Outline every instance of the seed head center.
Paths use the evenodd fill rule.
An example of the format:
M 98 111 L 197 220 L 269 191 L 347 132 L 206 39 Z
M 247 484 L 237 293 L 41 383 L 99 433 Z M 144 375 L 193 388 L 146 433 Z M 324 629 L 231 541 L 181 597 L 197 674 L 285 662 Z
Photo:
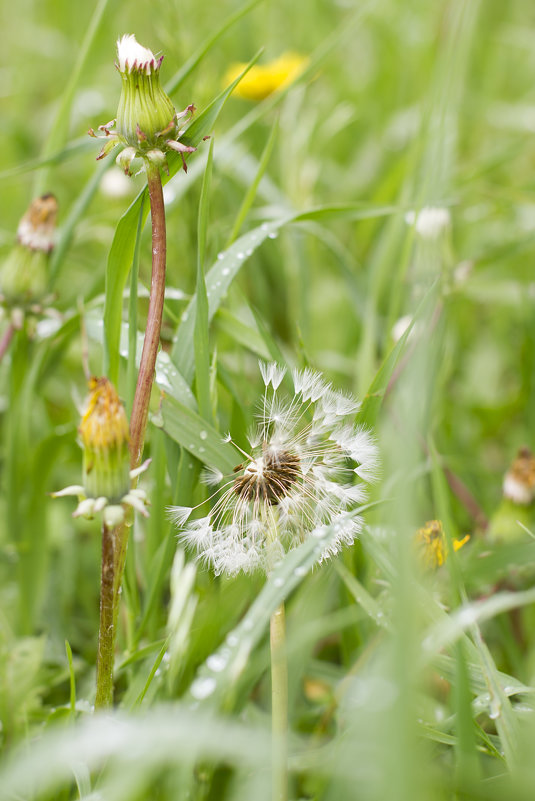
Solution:
M 300 461 L 298 456 L 288 451 L 279 449 L 265 442 L 262 447 L 262 454 L 255 459 L 246 464 L 242 474 L 234 479 L 234 490 L 241 500 L 248 501 L 263 501 L 275 506 L 288 495 L 301 476 Z

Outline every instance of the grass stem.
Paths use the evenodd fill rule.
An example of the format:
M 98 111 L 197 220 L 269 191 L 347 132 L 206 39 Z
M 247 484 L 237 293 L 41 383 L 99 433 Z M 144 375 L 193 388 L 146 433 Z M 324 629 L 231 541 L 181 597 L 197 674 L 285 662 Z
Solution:
M 272 801 L 287 801 L 288 795 L 288 677 L 286 647 L 285 607 L 282 603 L 271 616 L 270 625 L 271 669 L 272 701 Z

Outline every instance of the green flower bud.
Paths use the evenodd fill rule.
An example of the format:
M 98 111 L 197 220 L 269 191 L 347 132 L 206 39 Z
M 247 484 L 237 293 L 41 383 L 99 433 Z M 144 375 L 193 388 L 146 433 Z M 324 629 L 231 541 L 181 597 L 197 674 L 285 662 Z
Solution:
M 122 90 L 117 114 L 116 129 L 119 138 L 128 146 L 134 147 L 144 153 L 156 148 L 161 149 L 165 147 L 166 140 L 175 136 L 178 130 L 175 116 L 176 112 L 172 102 L 161 86 L 159 72 L 162 58 L 157 60 L 151 51 L 137 43 L 135 36 L 124 35 L 118 43 L 119 70 L 122 81 Z
M 86 404 L 86 409 L 79 428 L 83 449 L 83 480 L 85 492 L 88 498 L 104 498 L 117 505 L 130 490 L 129 451 L 129 429 L 125 411 L 114 387 L 106 377 L 98 378 L 92 377 L 89 383 L 90 392 Z
M 49 256 L 54 244 L 54 233 L 57 214 L 57 201 L 53 195 L 47 194 L 34 200 L 20 222 L 17 231 L 17 244 L 7 258 L 0 271 L 0 288 L 6 305 L 11 306 L 18 305 L 23 307 L 39 301 L 46 292 L 48 280 L 48 264 Z
M 101 135 L 89 128 L 89 135 L 106 140 L 97 158 L 103 158 L 117 145 L 123 145 L 126 149 L 119 155 L 118 162 L 127 174 L 132 174 L 132 164 L 135 158 L 142 157 L 146 167 L 167 168 L 166 154 L 170 149 L 178 152 L 182 158 L 184 171 L 186 167 L 184 154 L 195 151 L 195 147 L 187 146 L 178 141 L 184 131 L 180 129 L 180 121 L 189 118 L 194 112 L 194 106 L 190 105 L 184 111 L 177 113 L 171 100 L 161 86 L 159 72 L 163 57 L 157 59 L 151 51 L 138 43 L 134 35 L 125 35 L 117 42 L 118 62 L 117 66 L 122 80 L 122 88 L 116 120 L 100 126 Z

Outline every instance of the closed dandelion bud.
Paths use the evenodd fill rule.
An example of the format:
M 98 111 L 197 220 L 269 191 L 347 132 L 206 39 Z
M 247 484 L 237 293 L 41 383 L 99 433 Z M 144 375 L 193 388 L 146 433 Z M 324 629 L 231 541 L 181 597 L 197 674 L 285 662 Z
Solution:
M 163 57 L 157 59 L 151 51 L 138 43 L 134 35 L 125 35 L 118 41 L 118 67 L 122 81 L 122 88 L 117 115 L 116 128 L 118 134 L 125 144 L 146 152 L 164 145 L 166 139 L 172 137 L 177 130 L 174 105 L 160 84 L 160 67 Z
M 118 68 L 122 82 L 121 94 L 116 119 L 99 127 L 105 141 L 98 157 L 103 158 L 117 145 L 124 145 L 124 149 L 117 159 L 119 164 L 127 174 L 131 174 L 136 159 L 141 157 L 147 166 L 167 168 L 166 153 L 173 150 L 181 155 L 185 169 L 184 153 L 195 151 L 194 147 L 187 146 L 178 141 L 183 132 L 180 128 L 180 121 L 190 118 L 195 108 L 191 105 L 178 114 L 171 100 L 160 84 L 160 67 L 164 56 L 157 59 L 151 50 L 139 44 L 134 35 L 125 35 L 117 42 Z M 98 136 L 91 128 L 88 134 Z
M 3 264 L 0 274 L 0 287 L 6 305 L 11 306 L 15 305 L 24 306 L 37 302 L 45 295 L 48 282 L 48 259 L 54 245 L 54 234 L 57 215 L 57 201 L 53 195 L 46 194 L 34 200 L 20 222 L 17 231 L 17 244 Z
M 92 377 L 89 383 L 90 392 L 86 404 L 86 408 L 79 429 L 83 450 L 83 480 L 85 492 L 88 498 L 106 498 L 109 502 L 117 504 L 129 493 L 130 485 L 129 458 L 129 429 L 125 411 L 116 391 L 110 381 L 104 377 L 98 378 Z
M 512 542 L 527 539 L 527 535 L 523 527 L 533 530 L 535 526 L 535 457 L 528 447 L 523 447 L 518 450 L 517 455 L 504 477 L 503 484 L 503 495 L 501 503 L 491 519 L 488 531 L 488 537 L 490 541 L 499 542 Z

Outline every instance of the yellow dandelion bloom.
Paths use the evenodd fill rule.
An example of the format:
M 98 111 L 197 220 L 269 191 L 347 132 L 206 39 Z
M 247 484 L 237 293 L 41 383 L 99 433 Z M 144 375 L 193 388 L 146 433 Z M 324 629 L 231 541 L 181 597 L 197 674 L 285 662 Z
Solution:
M 426 522 L 424 526 L 417 531 L 415 537 L 415 542 L 422 565 L 427 569 L 434 570 L 443 565 L 447 559 L 446 541 L 442 523 L 438 520 L 432 520 Z M 467 543 L 471 535 L 466 535 L 463 539 L 454 539 L 453 544 L 454 551 L 457 551 Z
M 89 497 L 105 496 L 116 501 L 128 492 L 130 482 L 129 473 L 129 426 L 124 408 L 112 383 L 105 377 L 98 378 L 92 377 L 89 383 L 89 392 L 84 413 L 79 428 L 79 432 L 84 452 L 84 483 Z
M 308 64 L 308 58 L 295 53 L 288 52 L 283 54 L 276 59 L 264 65 L 254 65 L 242 79 L 233 92 L 239 97 L 250 100 L 262 100 L 274 92 L 293 82 Z M 224 77 L 223 84 L 227 85 L 237 78 L 246 67 L 245 63 L 235 63 L 229 67 Z

